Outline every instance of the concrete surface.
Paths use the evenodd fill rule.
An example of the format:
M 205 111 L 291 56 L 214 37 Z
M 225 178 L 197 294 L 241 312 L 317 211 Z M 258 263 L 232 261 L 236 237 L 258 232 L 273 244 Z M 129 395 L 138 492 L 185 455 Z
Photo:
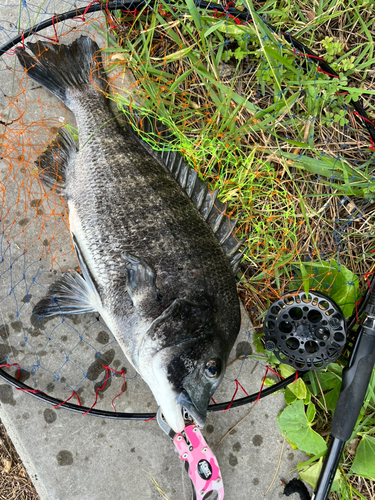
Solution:
M 32 306 L 44 295 L 46 288 L 60 272 L 57 265 L 51 273 L 51 252 L 40 259 L 43 247 L 51 248 L 60 256 L 57 262 L 62 269 L 75 269 L 77 263 L 71 249 L 65 218 L 61 216 L 46 218 L 53 206 L 57 214 L 63 214 L 64 208 L 56 198 L 50 197 L 39 204 L 44 195 L 43 188 L 37 183 L 27 191 L 22 188 L 22 179 L 30 178 L 31 173 L 17 162 L 21 152 L 30 156 L 29 166 L 36 159 L 32 149 L 26 147 L 29 143 L 42 147 L 54 127 L 66 122 L 74 124 L 74 119 L 47 91 L 28 85 L 25 95 L 17 101 L 21 109 L 25 101 L 27 112 L 22 121 L 30 123 L 43 117 L 46 128 L 27 131 L 22 135 L 18 149 L 9 153 L 16 172 L 14 180 L 5 183 L 4 207 L 6 216 L 1 222 L 7 233 L 0 240 L 0 321 L 0 363 L 18 363 L 23 369 L 19 377 L 31 386 L 64 400 L 75 390 L 85 405 L 90 406 L 94 401 L 96 387 L 105 381 L 104 362 L 117 370 L 126 368 L 127 390 L 115 402 L 118 411 L 155 411 L 156 407 L 151 392 L 129 365 L 106 327 L 93 315 L 65 318 L 55 318 L 38 323 L 32 315 Z M 162 498 L 150 479 L 154 477 L 163 491 L 173 500 L 191 500 L 190 482 L 171 442 L 158 427 L 155 421 L 146 423 L 108 420 L 79 415 L 46 405 L 0 381 L 0 416 L 34 482 L 42 500 L 141 500 Z M 259 402 L 245 420 L 224 441 L 215 451 L 223 474 L 227 500 L 255 500 L 263 497 L 277 469 L 282 448 L 283 452 L 276 478 L 266 497 L 275 500 L 282 497 L 281 479 L 287 481 L 298 475 L 293 470 L 298 462 L 306 460 L 305 454 L 295 451 L 283 440 L 276 423 L 276 416 L 284 406 L 283 397 L 280 393 Z M 263 363 L 247 360 L 244 364 L 238 360 L 228 369 L 227 379 L 214 397 L 218 402 L 230 399 L 235 387 L 233 379 L 237 378 L 249 393 L 258 392 L 264 372 Z M 213 449 L 228 430 L 250 410 L 248 406 L 222 413 L 210 414 L 203 433 Z M 110 411 L 112 399 L 121 392 L 122 378 L 114 375 L 100 393 L 97 407 Z M 6 65 L 14 68 L 15 56 L 5 56 L 0 63 L 0 88 L 6 96 L 14 95 L 14 82 Z M 252 327 L 244 315 L 242 330 L 231 359 L 250 347 Z M 10 24 L 17 22 L 18 5 L 1 6 L 1 26 L 6 30 Z M 67 2 L 48 3 L 49 12 L 63 12 L 71 7 Z M 22 5 L 21 27 L 25 27 L 32 9 Z M 1 179 L 6 179 L 9 165 L 6 157 L 0 165 Z M 6 118 L 15 118 L 18 110 L 6 108 Z M 21 123 L 18 121 L 8 128 L 7 140 Z M 7 98 L 0 96 L 0 110 L 7 107 Z M 50 28 L 43 33 L 47 36 L 54 36 Z M 84 32 L 93 32 L 89 26 Z M 298 500 L 296 494 L 289 499 Z
M 36 400 L 29 395 L 19 392 L 0 382 L 0 415 L 36 486 L 42 500 L 94 500 L 114 498 L 120 500 L 136 500 L 157 499 L 161 496 L 152 484 L 150 476 L 154 477 L 164 492 L 173 500 L 191 500 L 190 485 L 183 467 L 171 443 L 154 421 L 145 423 L 107 420 L 74 414 L 66 410 L 53 408 Z M 215 451 L 223 476 L 227 500 L 255 500 L 263 497 L 277 469 L 283 440 L 276 424 L 276 416 L 284 405 L 283 396 L 279 394 L 259 402 L 247 418 L 223 442 Z M 250 410 L 249 406 L 223 413 L 210 414 L 204 432 L 209 445 L 214 448 L 228 430 Z M 280 479 L 287 481 L 296 476 L 292 471 L 298 462 L 306 459 L 304 454 L 293 450 L 285 442 L 279 471 L 267 497 L 272 500 L 282 498 Z M 255 392 L 259 387 L 264 371 L 261 365 L 253 362 L 246 366 L 247 375 L 242 373 L 240 380 L 247 390 Z M 146 408 L 152 403 L 150 410 L 155 408 L 150 392 L 145 387 L 141 395 Z M 127 407 L 137 406 L 136 402 Z

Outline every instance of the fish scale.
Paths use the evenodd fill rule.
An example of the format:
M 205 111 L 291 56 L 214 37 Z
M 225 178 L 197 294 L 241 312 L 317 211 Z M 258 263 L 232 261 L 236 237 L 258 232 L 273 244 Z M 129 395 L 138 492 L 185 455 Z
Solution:
M 31 77 L 59 97 L 75 116 L 78 128 L 79 151 L 66 130 L 61 128 L 55 140 L 40 157 L 37 163 L 40 177 L 49 188 L 58 181 L 61 192 L 67 199 L 71 234 L 82 273 L 65 273 L 51 286 L 48 295 L 35 306 L 34 313 L 42 317 L 57 314 L 77 314 L 89 311 L 99 312 L 128 358 L 150 387 L 169 425 L 176 432 L 183 430 L 182 406 L 200 425 L 204 425 L 210 399 L 223 378 L 227 360 L 240 328 L 240 308 L 233 271 L 242 255 L 237 252 L 241 243 L 232 234 L 235 223 L 224 214 L 225 207 L 198 177 L 177 152 L 155 152 L 131 131 L 122 130 L 109 108 L 109 101 L 101 91 L 106 88 L 106 77 L 101 68 L 97 45 L 90 38 L 81 37 L 70 45 L 55 45 L 44 42 L 28 45 L 35 58 L 22 48 L 17 49 L 18 58 Z

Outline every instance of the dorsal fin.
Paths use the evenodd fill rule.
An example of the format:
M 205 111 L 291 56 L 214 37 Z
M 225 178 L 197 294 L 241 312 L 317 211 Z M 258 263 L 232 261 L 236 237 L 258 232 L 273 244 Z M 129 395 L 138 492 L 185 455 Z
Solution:
M 160 121 L 154 118 L 149 114 L 139 114 L 129 111 L 129 118 L 136 130 L 140 130 L 146 134 L 150 134 L 153 140 L 160 143 L 160 150 L 153 149 L 152 153 L 168 170 L 181 186 L 212 229 L 229 260 L 234 273 L 236 275 L 244 252 L 238 252 L 244 241 L 236 238 L 234 231 L 237 221 L 232 219 L 225 213 L 226 205 L 217 199 L 218 191 L 209 191 L 207 184 L 199 178 L 198 172 L 191 167 L 184 159 L 182 155 L 176 151 L 173 145 L 176 141 L 174 136 L 168 131 L 166 126 Z M 149 151 L 150 148 L 149 144 L 142 140 L 142 142 Z

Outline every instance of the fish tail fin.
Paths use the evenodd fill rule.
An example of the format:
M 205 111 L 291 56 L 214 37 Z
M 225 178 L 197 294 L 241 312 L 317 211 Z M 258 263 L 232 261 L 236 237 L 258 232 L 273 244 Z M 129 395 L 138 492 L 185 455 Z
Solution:
M 88 86 L 96 86 L 103 90 L 107 84 L 105 73 L 102 68 L 101 57 L 98 45 L 91 38 L 82 36 L 69 45 L 57 44 L 46 42 L 28 43 L 27 48 L 31 51 L 32 55 L 22 48 L 17 48 L 16 53 L 21 65 L 26 69 L 29 76 L 61 99 L 64 104 L 69 107 L 69 102 L 73 96 L 72 93 L 85 92 Z

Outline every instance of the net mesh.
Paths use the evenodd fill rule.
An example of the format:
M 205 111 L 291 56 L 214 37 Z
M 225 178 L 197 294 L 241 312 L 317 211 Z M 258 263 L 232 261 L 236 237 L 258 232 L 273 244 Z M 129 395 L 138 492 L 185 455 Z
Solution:
M 340 305 L 346 317 L 353 315 L 373 269 L 375 256 L 372 252 L 374 180 L 374 151 L 371 137 L 363 126 L 365 121 L 351 105 L 358 100 L 359 77 L 343 54 L 348 48 L 343 41 L 335 48 L 337 77 L 319 68 L 317 59 L 285 42 L 285 33 L 278 34 L 267 25 L 267 7 L 259 5 L 244 21 L 231 14 L 229 3 L 226 11 L 194 7 L 191 1 L 170 4 L 161 2 L 151 9 L 130 4 L 126 9 L 79 14 L 75 18 L 59 23 L 59 14 L 75 7 L 67 2 L 35 4 L 21 2 L 18 14 L 13 8 L 1 4 L 1 44 L 44 19 L 54 18 L 51 26 L 33 35 L 31 39 L 67 43 L 84 34 L 95 39 L 102 50 L 103 63 L 110 85 L 108 96 L 113 102 L 118 121 L 131 125 L 155 150 L 167 146 L 181 152 L 213 190 L 218 188 L 220 201 L 227 203 L 226 215 L 238 219 L 236 236 L 244 241 L 245 252 L 238 276 L 239 295 L 257 327 L 271 303 L 291 290 L 317 289 L 329 295 Z M 16 60 L 13 47 L 1 59 L 1 197 L 0 212 L 1 250 L 0 273 L 0 363 L 36 391 L 45 391 L 64 401 L 73 395 L 89 407 L 98 399 L 99 406 L 110 410 L 112 403 L 125 412 L 140 394 L 149 394 L 104 324 L 96 315 L 68 316 L 43 319 L 33 316 L 32 307 L 45 295 L 49 285 L 61 272 L 78 269 L 70 238 L 67 208 L 56 187 L 48 190 L 38 178 L 37 158 L 66 123 L 74 138 L 76 134 L 74 117 L 59 101 L 28 78 Z M 239 382 L 246 392 L 246 380 L 254 369 L 247 358 L 255 336 L 247 323 L 233 351 L 227 377 L 214 400 L 230 400 Z M 323 57 L 329 44 L 317 30 L 314 41 L 305 42 Z M 156 117 L 160 124 L 151 133 L 144 125 L 145 115 Z M 359 47 L 363 41 L 352 34 L 351 47 Z M 373 109 L 373 94 L 365 94 L 366 105 Z M 141 404 L 156 409 L 150 395 Z M 245 14 L 247 8 L 240 3 L 236 6 Z M 267 361 L 253 357 L 261 367 Z M 331 30 L 334 36 L 338 28 L 333 24 Z M 298 30 L 291 24 L 291 35 Z M 77 9 L 87 4 L 76 3 Z

